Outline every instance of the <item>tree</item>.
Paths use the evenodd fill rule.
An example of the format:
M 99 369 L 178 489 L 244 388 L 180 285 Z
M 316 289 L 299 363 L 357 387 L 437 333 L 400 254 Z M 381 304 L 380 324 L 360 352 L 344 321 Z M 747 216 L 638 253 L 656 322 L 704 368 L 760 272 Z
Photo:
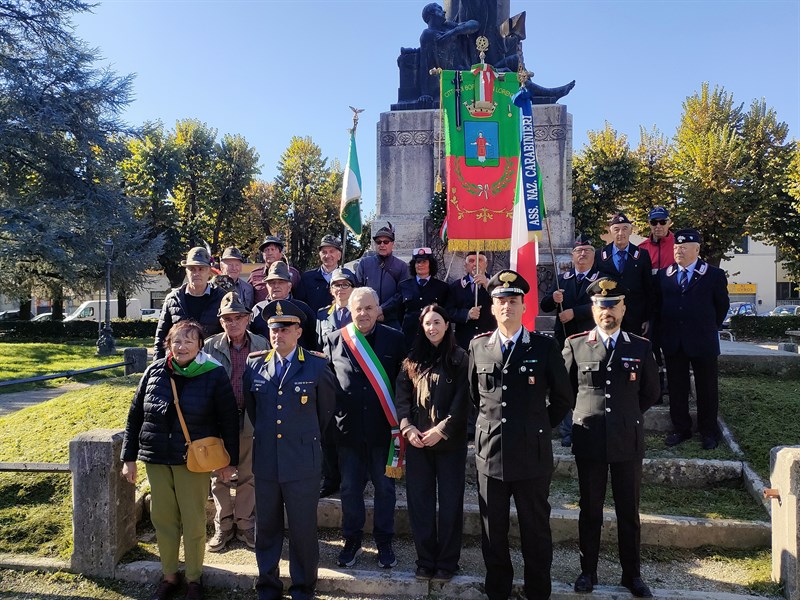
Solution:
M 699 230 L 703 238 L 702 257 L 716 267 L 729 251 L 736 247 L 744 233 L 748 216 L 755 207 L 747 205 L 744 183 L 745 171 L 745 147 L 740 131 L 742 124 L 742 106 L 734 106 L 733 97 L 722 88 L 716 87 L 710 92 L 708 83 L 703 83 L 701 91 L 684 100 L 682 117 L 675 136 L 675 153 L 674 172 L 678 187 L 678 201 L 673 219 Z
M 287 240 L 287 250 L 292 263 L 301 271 L 311 267 L 317 254 L 317 244 L 326 233 L 341 234 L 341 225 L 338 212 L 342 173 L 327 167 L 327 159 L 322 157 L 321 149 L 308 137 L 293 137 L 289 146 L 281 156 L 274 185 L 274 192 L 278 210 L 276 217 L 277 230 L 285 233 Z
M 756 239 L 764 240 L 775 246 L 792 279 L 800 282 L 800 196 L 800 161 L 797 144 L 792 141 L 787 143 L 788 125 L 779 121 L 774 110 L 768 107 L 763 99 L 753 101 L 743 120 L 742 134 L 745 141 L 744 158 L 746 202 L 751 209 L 748 221 L 748 229 Z
M 588 132 L 589 141 L 573 159 L 573 211 L 576 233 L 585 233 L 598 243 L 601 235 L 606 232 L 606 224 L 609 217 L 628 203 L 635 188 L 637 173 L 637 159 L 631 152 L 626 135 L 620 135 L 606 122 L 604 130 Z
M 673 149 L 668 139 L 654 126 L 650 131 L 640 126 L 640 141 L 634 153 L 638 164 L 634 189 L 630 198 L 624 206 L 627 216 L 637 225 L 640 232 L 648 232 L 648 213 L 653 206 L 664 206 L 673 214 L 676 202 L 673 166 Z
M 78 0 L 31 0 L 27 2 L 0 2 L 0 249 L 0 288 L 23 299 L 23 314 L 33 291 L 50 294 L 56 300 L 53 313 L 58 319 L 65 288 L 79 293 L 99 289 L 105 262 L 101 241 L 111 238 L 125 263 L 125 272 L 115 274 L 115 285 L 134 289 L 144 282 L 143 270 L 153 262 L 162 241 L 141 236 L 130 205 L 119 186 L 116 166 L 123 153 L 125 128 L 118 115 L 130 99 L 131 78 L 93 67 L 97 52 L 72 35 L 71 14 L 88 11 L 91 6 Z

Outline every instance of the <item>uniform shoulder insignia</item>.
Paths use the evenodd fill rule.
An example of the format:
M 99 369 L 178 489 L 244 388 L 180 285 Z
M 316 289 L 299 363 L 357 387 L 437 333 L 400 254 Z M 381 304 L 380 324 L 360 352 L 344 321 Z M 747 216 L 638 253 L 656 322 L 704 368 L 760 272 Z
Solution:
M 600 274 L 599 271 L 596 271 L 595 273 L 590 276 L 589 276 L 586 278 L 590 281 L 594 281 L 598 278 Z
M 638 249 L 634 251 L 633 256 L 634 259 L 638 259 L 640 255 L 640 251 Z
M 708 263 L 703 263 L 696 268 L 696 272 L 701 275 L 705 274 L 707 272 L 708 268 Z
M 461 286 L 462 288 L 466 288 L 469 284 L 470 283 L 467 277 L 465 276 L 460 279 Z
M 607 260 L 608 256 L 607 250 L 604 249 L 602 252 L 602 260 Z
M 488 331 L 490 332 L 486 332 L 478 334 L 471 339 L 478 339 L 484 337 L 490 336 L 493 332 L 494 331 Z
M 318 351 L 306 350 L 307 353 L 313 356 L 327 360 L 327 356 L 323 353 Z
M 270 349 L 266 349 L 260 351 L 252 352 L 248 354 L 248 358 L 258 358 L 260 357 L 269 355 L 272 350 Z
M 586 336 L 590 333 L 589 331 L 585 331 L 580 333 L 574 334 L 568 337 L 567 339 L 574 339 Z
M 675 273 L 677 269 L 676 264 L 672 264 L 667 268 L 666 273 L 666 277 L 670 277 Z
M 573 272 L 572 271 L 568 271 L 562 275 L 560 276 L 565 280 L 567 280 L 575 276 Z

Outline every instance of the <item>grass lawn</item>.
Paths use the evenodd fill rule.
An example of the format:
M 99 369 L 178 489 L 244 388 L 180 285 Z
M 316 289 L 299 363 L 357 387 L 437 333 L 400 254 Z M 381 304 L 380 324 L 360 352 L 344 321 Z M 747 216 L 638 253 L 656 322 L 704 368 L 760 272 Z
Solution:
M 65 394 L 55 399 L 8 415 L 0 419 L 0 462 L 45 462 L 68 463 L 69 441 L 78 433 L 97 428 L 123 428 L 132 397 L 140 375 L 131 375 Z M 72 546 L 71 476 L 66 474 L 1 473 L 0 478 L 0 552 L 28 553 L 49 556 L 69 557 Z
M 5 381 L 95 367 L 122 361 L 122 351 L 118 350 L 116 354 L 109 357 L 97 357 L 95 342 L 90 339 L 64 343 L 0 343 L 0 381 Z M 35 387 L 57 387 L 71 380 L 64 378 L 40 382 L 0 387 L 0 393 L 9 393 L 21 391 Z M 74 376 L 73 381 L 94 381 L 121 376 L 125 372 L 123 367 Z M 117 339 L 117 348 L 140 346 L 152 347 L 152 338 Z
M 784 445 L 800 445 L 800 419 L 796 418 L 800 410 L 800 380 L 761 376 L 744 376 L 720 378 L 720 413 L 732 431 L 733 435 L 745 453 L 749 463 L 765 481 L 769 481 L 770 472 L 769 468 L 770 452 L 773 447 Z

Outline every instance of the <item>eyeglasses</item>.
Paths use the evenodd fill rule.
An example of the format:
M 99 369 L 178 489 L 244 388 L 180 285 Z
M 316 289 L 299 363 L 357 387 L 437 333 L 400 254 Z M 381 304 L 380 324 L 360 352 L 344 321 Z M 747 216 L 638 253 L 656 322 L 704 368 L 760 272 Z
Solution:
M 594 248 L 576 248 L 572 250 L 572 253 L 577 254 L 587 254 L 592 253 L 594 252 Z
M 669 222 L 665 219 L 652 219 L 654 220 L 650 220 L 650 225 L 654 226 L 659 225 L 664 226 Z
M 375 240 L 376 245 L 388 245 L 394 242 L 391 241 L 393 240 L 384 239 L 380 239 L 382 240 Z
M 344 282 L 338 282 L 332 284 L 331 287 L 335 289 L 344 289 L 353 287 L 350 283 Z

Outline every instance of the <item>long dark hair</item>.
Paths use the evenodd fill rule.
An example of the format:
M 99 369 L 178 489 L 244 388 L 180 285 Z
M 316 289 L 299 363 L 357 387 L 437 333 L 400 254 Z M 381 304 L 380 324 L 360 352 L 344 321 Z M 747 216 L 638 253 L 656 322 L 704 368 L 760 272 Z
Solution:
M 454 351 L 457 346 L 454 334 L 450 325 L 450 319 L 445 309 L 435 302 L 423 308 L 420 315 L 415 338 L 410 352 L 403 364 L 409 376 L 412 380 L 440 361 L 449 375 L 456 370 L 452 360 Z M 425 316 L 433 311 L 441 316 L 447 326 L 443 337 L 438 346 L 434 346 L 426 336 L 422 324 Z

